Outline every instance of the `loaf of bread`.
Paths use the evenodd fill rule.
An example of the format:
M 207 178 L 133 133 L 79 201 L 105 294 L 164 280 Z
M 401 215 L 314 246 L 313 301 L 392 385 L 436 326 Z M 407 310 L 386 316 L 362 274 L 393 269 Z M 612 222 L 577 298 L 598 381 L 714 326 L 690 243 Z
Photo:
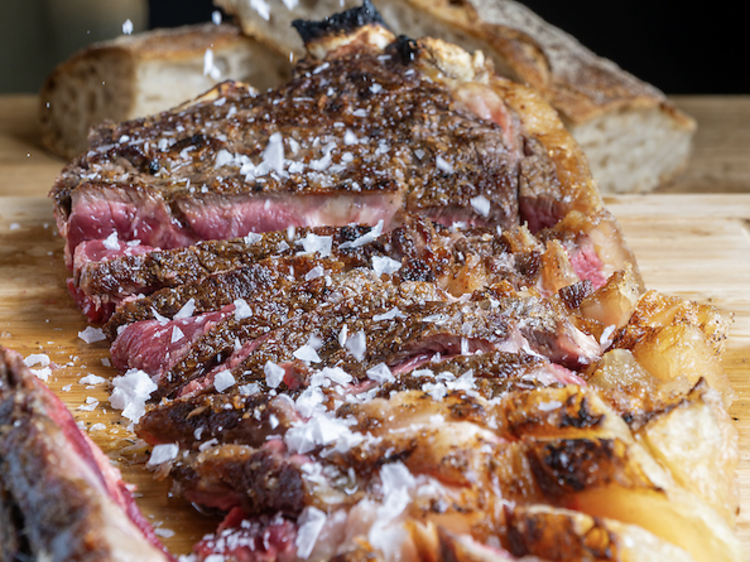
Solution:
M 396 32 L 412 37 L 430 36 L 442 38 L 470 50 L 481 50 L 493 61 L 498 72 L 514 80 L 535 87 L 558 112 L 566 126 L 587 154 L 593 174 L 603 193 L 636 193 L 649 191 L 675 177 L 686 164 L 696 124 L 693 120 L 675 108 L 662 92 L 619 68 L 615 63 L 598 56 L 583 46 L 573 37 L 548 23 L 522 4 L 511 0 L 371 0 L 385 21 Z M 301 41 L 290 23 L 295 19 L 322 19 L 336 12 L 361 4 L 361 0 L 317 0 L 313 2 L 298 2 L 291 0 L 215 0 L 215 4 L 239 19 L 244 32 L 280 50 L 301 56 L 305 53 Z
M 95 44 L 77 53 L 57 67 L 46 80 L 40 92 L 40 120 L 43 144 L 51 151 L 69 159 L 86 150 L 89 129 L 105 120 L 120 121 L 148 115 L 172 108 L 208 90 L 218 82 L 229 79 L 245 81 L 262 90 L 288 79 L 290 68 L 285 56 L 241 33 L 238 27 L 226 24 L 216 25 L 210 23 L 171 29 L 161 29 Z

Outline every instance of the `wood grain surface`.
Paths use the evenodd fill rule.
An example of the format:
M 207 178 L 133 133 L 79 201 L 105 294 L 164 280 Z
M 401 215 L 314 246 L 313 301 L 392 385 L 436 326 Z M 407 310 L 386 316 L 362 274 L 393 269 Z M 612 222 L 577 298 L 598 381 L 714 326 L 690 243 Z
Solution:
M 65 286 L 66 270 L 63 264 L 63 240 L 56 234 L 50 202 L 43 198 L 0 197 L 0 345 L 11 347 L 26 355 L 45 352 L 57 366 L 48 383 L 59 394 L 93 438 L 121 469 L 126 480 L 138 486 L 138 504 L 165 537 L 164 541 L 173 553 L 185 554 L 202 535 L 215 529 L 217 518 L 197 513 L 189 504 L 170 496 L 168 482 L 156 482 L 144 466 L 147 450 L 138 446 L 124 419 L 109 407 L 107 384 L 89 388 L 77 381 L 91 373 L 110 379 L 118 373 L 103 363 L 109 354 L 105 343 L 86 344 L 77 335 L 87 324 L 68 295 Z M 750 194 L 726 195 L 658 195 L 609 198 L 606 204 L 619 220 L 649 287 L 717 306 L 725 316 L 734 318 L 723 363 L 738 396 L 730 411 L 740 432 L 742 457 L 738 476 L 741 499 L 739 532 L 748 552 L 750 551 Z M 100 402 L 92 412 L 81 409 L 89 397 Z

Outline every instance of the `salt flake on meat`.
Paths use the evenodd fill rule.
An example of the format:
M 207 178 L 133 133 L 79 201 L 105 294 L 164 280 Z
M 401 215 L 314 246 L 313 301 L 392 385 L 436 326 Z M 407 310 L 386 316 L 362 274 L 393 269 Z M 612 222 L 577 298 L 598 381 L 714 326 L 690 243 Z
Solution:
M 444 172 L 449 174 L 453 173 L 454 169 L 452 165 L 440 155 L 437 155 L 436 160 L 436 164 L 437 168 Z
M 296 243 L 303 246 L 304 252 L 306 254 L 312 254 L 317 252 L 322 258 L 329 257 L 332 251 L 332 236 L 320 236 L 309 232 L 305 237 L 297 241 Z
M 340 249 L 358 248 L 372 242 L 382 234 L 384 225 L 383 219 L 381 219 L 375 226 L 370 229 L 370 231 L 352 241 L 345 242 L 339 245 Z
M 189 318 L 194 314 L 195 308 L 195 298 L 190 298 L 183 306 L 174 316 L 174 320 L 177 320 Z
M 480 195 L 470 199 L 470 203 L 474 210 L 478 213 L 484 217 L 488 217 L 490 213 L 490 208 L 491 204 L 489 200 L 482 195 Z
M 379 384 L 384 384 L 390 382 L 395 382 L 395 376 L 391 372 L 388 366 L 384 363 L 381 363 L 367 370 L 366 374 L 369 379 Z
M 399 317 L 405 318 L 406 316 L 396 307 L 385 313 L 373 316 L 373 321 L 378 322 L 384 320 L 390 320 Z
M 307 559 L 311 554 L 318 538 L 325 524 L 327 517 L 324 512 L 312 506 L 308 506 L 302 512 L 298 520 L 299 528 L 295 542 L 297 549 L 297 557 L 303 559 Z
M 229 370 L 223 370 L 215 375 L 214 380 L 214 388 L 219 392 L 223 392 L 229 388 L 231 388 L 236 383 L 236 379 Z
M 120 250 L 120 245 L 118 239 L 118 232 L 112 232 L 109 236 L 102 241 L 104 247 L 109 250 L 116 251 Z
M 239 386 L 238 389 L 239 393 L 243 396 L 251 396 L 260 392 L 260 387 L 259 383 L 254 382 L 246 385 Z
M 384 274 L 391 275 L 395 273 L 401 269 L 402 263 L 387 256 L 373 256 L 372 259 L 373 269 L 376 274 L 380 275 Z
M 251 245 L 256 243 L 262 240 L 264 237 L 260 234 L 253 232 L 249 232 L 243 239 L 244 243 L 248 245 Z
M 281 134 L 277 132 L 271 135 L 269 142 L 263 154 L 263 161 L 261 165 L 263 167 L 267 167 L 278 174 L 282 174 L 284 170 L 284 154 L 283 139 Z
M 169 444 L 161 444 L 154 446 L 151 455 L 147 464 L 149 466 L 156 466 L 175 459 L 179 452 L 179 446 L 173 442 Z
M 174 326 L 172 330 L 171 338 L 170 339 L 170 343 L 175 343 L 179 341 L 184 338 L 184 334 L 182 331 L 178 326 Z
M 265 363 L 264 368 L 264 372 L 266 380 L 266 384 L 273 389 L 277 388 L 282 381 L 285 373 L 285 369 L 274 363 L 269 360 Z
M 305 344 L 292 353 L 294 357 L 303 361 L 318 363 L 322 361 L 318 354 L 316 350 L 309 344 Z
M 244 299 L 236 299 L 233 303 L 235 307 L 234 316 L 236 321 L 240 321 L 252 317 L 252 310 Z
M 363 330 L 354 335 L 354 336 L 348 338 L 345 344 L 345 348 L 359 361 L 363 361 L 366 351 L 366 336 Z

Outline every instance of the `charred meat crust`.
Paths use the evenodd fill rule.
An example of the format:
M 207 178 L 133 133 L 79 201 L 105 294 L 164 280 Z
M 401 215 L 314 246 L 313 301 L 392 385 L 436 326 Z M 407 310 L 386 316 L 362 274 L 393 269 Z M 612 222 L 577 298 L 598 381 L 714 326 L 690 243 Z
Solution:
M 377 25 L 389 29 L 387 24 L 370 0 L 363 0 L 363 6 L 335 14 L 321 21 L 295 20 L 292 23 L 305 44 L 332 35 L 345 35 L 368 25 Z

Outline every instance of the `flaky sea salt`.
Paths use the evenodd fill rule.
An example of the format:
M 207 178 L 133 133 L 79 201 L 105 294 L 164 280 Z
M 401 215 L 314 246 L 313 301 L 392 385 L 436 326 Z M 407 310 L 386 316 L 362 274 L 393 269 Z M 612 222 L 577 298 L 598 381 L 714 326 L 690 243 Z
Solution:
M 296 554 L 299 559 L 307 559 L 311 554 L 318 538 L 325 524 L 327 517 L 323 511 L 311 506 L 307 506 L 302 512 L 298 519 L 299 528 L 295 540 L 295 544 L 297 548 Z
M 402 267 L 402 263 L 387 256 L 373 256 L 372 259 L 373 269 L 376 274 L 380 275 L 384 274 L 391 275 L 397 272 Z
M 383 219 L 382 219 L 365 234 L 352 241 L 342 243 L 339 247 L 342 249 L 357 248 L 372 242 L 382 234 L 384 225 Z
M 273 389 L 277 388 L 282 381 L 285 374 L 285 369 L 269 360 L 264 366 L 264 372 L 267 386 Z
M 214 61 L 214 54 L 211 48 L 207 48 L 204 54 L 204 63 L 203 76 L 210 76 L 212 79 L 217 80 L 221 77 L 221 70 L 215 66 Z
M 381 363 L 367 370 L 366 374 L 369 379 L 379 384 L 384 384 L 389 382 L 393 382 L 396 380 L 394 376 L 388 366 L 384 363 Z
M 195 300 L 196 299 L 192 298 L 188 300 L 174 316 L 173 319 L 177 320 L 189 318 L 194 314 L 195 310 Z
M 438 169 L 446 173 L 451 174 L 453 173 L 454 169 L 452 165 L 440 155 L 437 155 L 436 160 L 436 165 Z
M 87 326 L 82 332 L 78 332 L 78 337 L 85 342 L 89 344 L 105 340 L 106 336 L 101 328 L 95 328 L 91 326 Z
M 90 411 L 88 412 L 94 411 L 99 404 L 99 402 L 96 398 L 92 397 L 87 397 L 84 405 L 81 405 L 76 408 L 77 410 L 86 411 Z
M 293 356 L 298 359 L 308 362 L 319 363 L 321 360 L 316 350 L 310 344 L 306 344 L 293 352 Z
M 479 195 L 469 200 L 471 205 L 475 211 L 484 217 L 488 217 L 490 213 L 490 209 L 491 205 L 490 201 L 482 195 Z
M 212 13 L 212 22 L 216 25 L 220 25 L 222 22 L 222 13 L 218 10 L 214 10 Z
M 332 236 L 320 236 L 313 233 L 308 233 L 305 237 L 295 242 L 299 245 L 302 245 L 305 254 L 309 254 L 318 253 L 319 256 L 324 258 L 330 256 L 332 251 Z
M 154 446 L 146 466 L 157 466 L 161 464 L 175 459 L 179 452 L 179 446 L 175 443 L 168 444 L 161 444 Z
M 244 243 L 248 245 L 251 245 L 256 243 L 262 240 L 264 237 L 260 234 L 253 232 L 249 232 L 243 239 Z
M 105 248 L 109 250 L 116 251 L 120 250 L 120 246 L 118 238 L 118 232 L 113 232 L 103 240 L 102 243 Z
M 376 315 L 373 316 L 373 321 L 378 322 L 384 320 L 389 320 L 393 319 L 397 317 L 406 317 L 396 306 L 394 308 L 385 313 Z
M 78 384 L 85 385 L 95 386 L 99 384 L 102 384 L 106 382 L 106 378 L 93 374 L 89 374 L 79 379 Z
M 223 392 L 229 388 L 235 385 L 236 379 L 229 370 L 222 370 L 215 375 L 214 380 L 214 388 L 219 392 Z
M 126 19 L 124 23 L 123 21 L 122 28 L 122 33 L 126 35 L 131 35 L 133 32 L 134 27 L 132 22 L 130 19 Z
M 113 408 L 122 410 L 122 415 L 135 423 L 145 414 L 145 404 L 149 397 L 158 387 L 151 379 L 148 374 L 141 370 L 131 369 L 122 376 L 115 377 L 113 380 L 113 391 L 110 397 L 109 401 Z
M 366 348 L 366 336 L 363 330 L 346 339 L 345 348 L 353 355 L 356 360 L 361 361 L 364 359 Z
M 51 361 L 48 355 L 44 354 L 31 354 L 22 360 L 27 367 L 33 367 L 39 365 L 42 367 L 46 367 L 50 365 Z
M 173 326 L 170 342 L 175 343 L 181 340 L 185 337 L 183 331 L 177 326 Z
M 240 395 L 245 396 L 251 396 L 260 392 L 260 383 L 255 382 L 240 386 L 238 388 Z
M 236 299 L 233 304 L 235 305 L 234 316 L 236 321 L 240 321 L 252 317 L 252 310 L 248 304 L 244 299 Z

